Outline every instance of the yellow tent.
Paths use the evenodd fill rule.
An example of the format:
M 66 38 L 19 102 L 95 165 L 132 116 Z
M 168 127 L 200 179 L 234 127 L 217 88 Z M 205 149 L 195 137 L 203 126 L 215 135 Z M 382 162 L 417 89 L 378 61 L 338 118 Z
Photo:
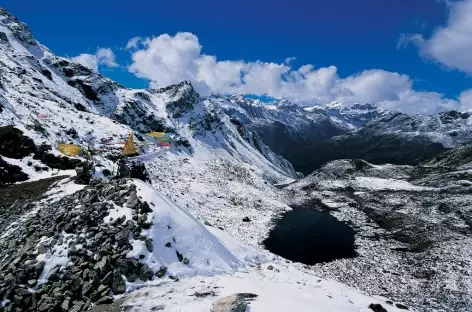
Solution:
M 135 146 L 133 139 L 133 134 L 132 131 L 129 135 L 128 140 L 125 145 L 123 149 L 123 154 L 126 155 L 130 155 L 135 154 L 138 152 Z
M 63 154 L 69 156 L 74 156 L 78 155 L 81 149 L 80 146 L 78 146 L 70 144 L 58 144 L 58 150 Z
M 150 132 L 152 133 L 148 133 L 145 135 L 150 136 L 155 138 L 159 138 L 164 136 L 165 134 L 165 132 Z

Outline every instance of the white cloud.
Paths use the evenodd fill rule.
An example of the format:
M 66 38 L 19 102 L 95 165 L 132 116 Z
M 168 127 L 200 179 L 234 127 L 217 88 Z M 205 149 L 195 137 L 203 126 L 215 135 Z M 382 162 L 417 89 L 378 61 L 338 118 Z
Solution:
M 88 68 L 93 70 L 98 71 L 98 68 L 96 55 L 86 54 L 81 54 L 78 56 L 70 58 L 73 59 L 71 60 L 82 65 Z
M 101 48 L 99 49 L 98 49 L 96 54 L 97 62 L 100 66 L 102 64 L 108 67 L 116 67 L 120 66 L 115 62 L 115 56 L 113 52 L 110 48 Z
M 141 42 L 142 38 L 140 37 L 134 37 L 130 39 L 127 44 L 126 47 L 127 50 L 132 49 L 137 49 L 140 42 Z
M 115 62 L 115 56 L 113 52 L 110 48 L 98 48 L 96 54 L 81 54 L 78 56 L 70 58 L 74 61 L 78 63 L 93 70 L 98 72 L 99 65 L 103 65 L 109 67 L 116 67 L 120 66 Z
M 423 36 L 418 34 L 408 37 L 408 40 L 413 41 L 420 49 L 420 53 L 423 57 L 430 58 L 440 63 L 449 68 L 459 70 L 472 76 L 472 0 L 465 0 L 456 2 L 448 1 L 449 17 L 446 25 L 435 30 L 430 39 L 425 39 Z
M 285 59 L 284 62 L 284 63 L 288 64 L 296 60 L 296 57 L 289 57 Z
M 461 93 L 459 98 L 460 100 L 461 106 L 462 106 L 467 109 L 472 109 L 472 88 Z
M 399 109 L 408 113 L 433 113 L 446 109 L 459 109 L 460 101 L 444 98 L 441 94 L 434 92 L 419 92 L 412 89 L 413 82 L 407 75 L 375 69 L 367 70 L 355 75 L 343 78 L 339 77 L 336 66 L 316 68 L 310 63 L 294 69 L 290 64 L 290 58 L 280 64 L 276 63 L 258 61 L 252 62 L 219 60 L 214 56 L 202 54 L 202 48 L 196 36 L 190 33 L 177 33 L 174 37 L 167 34 L 141 40 L 141 47 L 132 53 L 132 63 L 129 67 L 130 71 L 140 77 L 149 79 L 153 88 L 161 87 L 187 80 L 191 81 L 199 93 L 206 95 L 213 93 L 242 93 L 260 95 L 267 95 L 274 98 L 284 98 L 297 102 L 308 102 L 327 103 L 333 101 L 340 101 L 348 103 L 361 102 L 375 102 L 392 109 Z

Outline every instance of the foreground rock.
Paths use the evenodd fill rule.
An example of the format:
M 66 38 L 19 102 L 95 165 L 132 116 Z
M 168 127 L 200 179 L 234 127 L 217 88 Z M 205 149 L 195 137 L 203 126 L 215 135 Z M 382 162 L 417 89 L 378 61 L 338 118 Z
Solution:
M 41 202 L 35 213 L 18 225 L 10 227 L 5 237 L 0 238 L 0 296 L 7 308 L 12 311 L 34 309 L 41 311 L 71 311 L 78 312 L 88 310 L 92 304 L 107 304 L 114 300 L 112 296 L 125 292 L 125 280 L 133 281 L 139 278 L 146 280 L 156 278 L 148 267 L 135 259 L 126 258 L 127 253 L 133 249 L 129 241 L 130 234 L 136 239 L 140 239 L 141 229 L 148 228 L 147 215 L 151 210 L 148 205 L 137 198 L 135 185 L 124 180 L 116 180 L 92 185 L 52 203 Z M 125 207 L 132 214 L 114 218 L 117 207 Z

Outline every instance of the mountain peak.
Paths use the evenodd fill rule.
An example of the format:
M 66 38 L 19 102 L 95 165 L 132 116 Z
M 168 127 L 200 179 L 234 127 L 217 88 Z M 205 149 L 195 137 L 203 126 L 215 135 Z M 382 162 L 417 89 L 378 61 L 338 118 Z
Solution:
M 289 111 L 293 112 L 301 110 L 301 108 L 300 106 L 289 101 L 285 99 L 283 99 L 279 101 L 274 105 L 279 109 L 282 110 Z
M 17 19 L 17 18 L 4 8 L 0 8 L 0 26 L 4 26 L 11 32 L 13 36 L 21 42 L 27 45 L 36 45 L 37 43 L 27 25 Z

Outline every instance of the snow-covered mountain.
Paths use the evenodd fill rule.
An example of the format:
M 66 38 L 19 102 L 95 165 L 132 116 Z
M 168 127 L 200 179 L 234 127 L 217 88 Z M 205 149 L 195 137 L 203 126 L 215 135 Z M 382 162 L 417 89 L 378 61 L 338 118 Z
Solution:
M 325 105 L 318 105 L 302 107 L 284 100 L 271 104 L 265 104 L 258 100 L 245 98 L 242 94 L 227 97 L 219 96 L 213 98 L 224 110 L 228 114 L 259 134 L 262 140 L 275 151 L 290 161 L 297 170 L 307 175 L 328 161 L 346 158 L 361 158 L 378 164 L 385 163 L 406 164 L 415 165 L 448 149 L 457 147 L 472 140 L 472 118 L 469 112 L 448 111 L 433 115 L 410 115 L 386 110 L 374 104 L 362 103 L 348 105 L 336 102 Z
M 423 306 L 422 287 L 414 287 L 414 297 L 408 296 L 408 290 L 424 276 L 389 279 L 399 260 L 405 260 L 410 267 L 415 257 L 389 253 L 389 247 L 407 248 L 385 229 L 370 227 L 378 212 L 388 221 L 388 212 L 375 192 L 381 192 L 398 217 L 403 212 L 387 191 L 400 191 L 402 197 L 420 201 L 427 207 L 428 195 L 417 199 L 411 191 L 428 191 L 447 203 L 446 187 L 426 184 L 442 183 L 436 174 L 449 159 L 465 161 L 468 148 L 430 161 L 435 168 L 424 180 L 408 183 L 414 168 L 370 165 L 362 161 L 336 161 L 290 187 L 281 189 L 299 177 L 288 160 L 303 166 L 303 158 L 296 157 L 305 148 L 358 135 L 367 129 L 384 134 L 380 122 L 387 122 L 390 133 L 411 122 L 372 104 L 342 105 L 336 102 L 325 106 L 301 107 L 284 100 L 270 105 L 238 95 L 202 97 L 186 82 L 159 89 L 129 89 L 67 58 L 58 57 L 34 39 L 27 26 L 0 8 L 0 309 L 8 311 L 35 309 L 42 311 L 86 311 L 95 305 L 108 304 L 118 295 L 142 288 L 106 307 L 110 309 L 141 311 L 226 311 L 221 308 L 230 305 L 244 311 L 308 311 L 316 307 L 324 311 L 343 312 L 397 312 L 408 308 L 412 311 L 430 311 L 428 304 L 449 311 L 467 311 L 466 302 L 455 289 L 466 283 L 456 273 L 449 278 L 442 267 L 434 285 L 452 281 L 444 290 L 435 292 L 430 286 L 426 288 L 431 299 Z M 358 257 L 312 267 L 286 260 L 265 250 L 261 244 L 273 227 L 273 221 L 300 201 L 314 209 L 317 202 L 336 210 L 355 225 Z M 173 137 L 172 147 L 139 146 L 140 154 L 128 160 L 137 165 L 140 179 L 108 179 L 105 169 L 116 172 L 116 160 L 130 131 L 134 131 L 136 143 L 150 143 L 144 134 L 151 131 L 165 131 Z M 73 168 L 85 159 L 78 157 L 64 157 L 56 150 L 59 142 L 85 145 L 94 137 L 99 154 L 93 157 L 97 165 L 96 179 L 89 185 L 78 184 Z M 452 186 L 461 183 L 453 198 L 466 207 L 468 198 L 459 196 L 468 190 L 468 181 L 454 179 L 470 179 L 466 173 L 455 169 L 454 177 L 446 181 Z M 427 250 L 429 259 L 437 252 L 448 256 L 441 265 L 462 251 L 468 252 L 459 241 L 452 251 L 439 239 L 440 247 Z M 459 237 L 467 235 L 468 209 L 451 210 L 463 221 L 450 232 Z M 449 130 L 468 126 L 462 115 L 452 121 Z M 426 229 L 411 213 L 413 233 Z M 360 196 L 369 206 L 362 209 L 350 203 Z M 430 220 L 436 213 L 423 208 L 421 217 Z M 381 238 L 373 243 L 365 237 L 371 230 Z M 462 258 L 457 257 L 452 265 L 463 266 Z M 390 271 L 381 273 L 379 262 Z M 444 116 L 441 126 L 453 118 Z M 429 172 L 426 165 L 416 173 Z M 367 265 L 368 272 L 359 269 Z
M 410 165 L 416 165 L 449 149 L 458 147 L 472 141 L 472 117 L 470 113 L 466 112 L 449 111 L 433 115 L 408 115 L 400 113 L 389 112 L 384 117 L 372 120 L 363 127 L 357 130 L 306 146 L 299 151 L 299 160 L 302 164 L 301 171 L 308 173 L 329 161 L 336 159 L 345 159 L 360 158 L 376 164 L 388 163 Z
M 302 107 L 286 100 L 282 100 L 272 104 L 267 104 L 255 99 L 247 98 L 241 95 L 231 96 L 212 96 L 212 100 L 222 107 L 225 112 L 233 118 L 244 124 L 250 129 L 258 133 L 261 138 L 270 148 L 290 161 L 299 172 L 310 173 L 306 169 L 305 160 L 300 158 L 301 151 L 306 148 L 329 139 L 335 136 L 351 132 L 363 127 L 369 122 L 388 115 L 387 111 L 373 104 L 343 105 L 339 103 L 332 103 L 326 106 L 319 105 L 306 107 Z
M 86 135 L 94 135 L 100 139 L 111 137 L 125 137 L 131 129 L 143 133 L 154 131 L 164 131 L 178 135 L 183 140 L 179 143 L 189 142 L 188 153 L 198 153 L 203 158 L 211 155 L 220 154 L 264 168 L 277 179 L 296 176 L 290 163 L 270 150 L 260 139 L 257 134 L 250 132 L 242 125 L 234 125 L 220 108 L 210 100 L 202 99 L 188 82 L 157 90 L 134 90 L 126 88 L 81 65 L 64 58 L 57 57 L 35 40 L 27 27 L 4 10 L 0 12 L 1 20 L 0 29 L 2 40 L 0 46 L 0 65 L 2 69 L 0 80 L 2 90 L 0 101 L 2 109 L 0 120 L 5 124 L 11 123 L 20 127 L 37 142 L 46 141 L 50 144 L 62 141 L 78 141 Z M 43 129 L 29 129 L 37 114 L 46 116 Z M 205 149 L 197 149 L 197 145 L 205 146 Z M 186 147 L 180 144 L 181 151 Z
M 0 177 L 5 184 L 18 183 L 0 189 L 0 310 L 12 311 L 34 309 L 40 311 L 86 311 L 95 305 L 109 304 L 115 295 L 144 287 L 143 292 L 125 298 L 126 308 L 141 311 L 169 310 L 206 311 L 229 302 L 243 309 L 250 304 L 253 311 L 264 311 L 268 305 L 281 312 L 291 306 L 300 311 L 309 311 L 314 304 L 335 311 L 369 311 L 369 306 L 386 306 L 385 299 L 371 297 L 338 283 L 314 276 L 300 266 L 274 258 L 258 244 L 268 233 L 273 218 L 289 208 L 283 201 L 276 184 L 292 182 L 297 175 L 288 161 L 271 150 L 250 127 L 227 114 L 214 100 L 201 98 L 187 82 L 156 90 L 131 90 L 81 65 L 57 56 L 34 39 L 28 28 L 5 10 L 0 8 Z M 151 131 L 165 131 L 173 137 L 173 147 L 141 146 L 140 155 L 129 160 L 144 165 L 140 176 L 150 184 L 135 180 L 107 180 L 105 170 L 116 171 L 114 163 L 130 130 L 134 131 L 137 144 L 148 140 L 142 134 Z M 69 158 L 59 155 L 56 144 L 61 142 L 85 145 L 94 137 L 101 154 L 95 155 L 97 181 L 87 186 L 76 183 L 74 167 L 84 160 L 80 157 Z M 157 286 L 167 294 L 165 303 L 155 291 Z M 387 306 L 387 312 L 400 311 L 395 306 Z M 156 296 L 150 300 L 146 288 Z M 280 298 L 280 292 L 293 295 Z

